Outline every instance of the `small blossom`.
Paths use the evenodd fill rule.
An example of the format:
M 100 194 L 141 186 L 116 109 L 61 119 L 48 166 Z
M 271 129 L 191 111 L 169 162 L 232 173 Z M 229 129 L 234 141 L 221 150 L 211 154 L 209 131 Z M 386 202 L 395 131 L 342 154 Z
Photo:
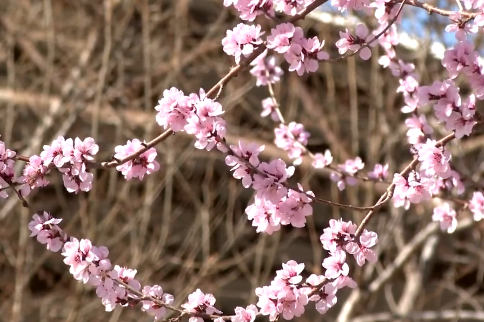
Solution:
M 247 306 L 247 308 L 237 307 L 235 309 L 235 314 L 231 319 L 232 322 L 254 322 L 256 317 L 257 317 L 258 311 L 257 307 L 255 305 L 251 304 L 252 305 Z
M 362 47 L 368 43 L 370 47 L 374 47 L 377 43 L 373 41 L 374 36 L 370 34 L 366 25 L 362 24 L 357 24 L 355 31 L 356 36 L 353 36 L 348 30 L 347 28 L 345 32 L 340 32 L 340 37 L 341 39 L 336 42 L 336 45 L 340 54 L 344 54 L 349 50 L 355 51 L 359 51 L 360 58 L 364 60 L 368 60 L 371 56 L 371 50 L 367 47 Z
M 342 275 L 347 276 L 349 272 L 349 267 L 346 261 L 346 253 L 341 250 L 337 250 L 330 254 L 332 255 L 324 259 L 322 265 L 326 269 L 325 276 L 332 279 L 336 278 Z
M 474 191 L 473 196 L 469 202 L 469 208 L 472 213 L 473 213 L 473 217 L 475 221 L 480 221 L 483 217 L 484 219 L 484 196 L 482 192 L 475 192 Z
M 127 181 L 133 178 L 138 178 L 142 180 L 145 174 L 150 174 L 154 172 L 159 170 L 160 167 L 158 162 L 155 160 L 157 153 L 155 148 L 149 148 L 148 150 L 142 153 L 137 157 L 122 164 L 115 168 L 122 173 L 125 177 Z M 132 154 L 137 152 L 145 146 L 142 142 L 137 139 L 133 139 L 132 141 L 128 140 L 126 145 L 120 146 L 115 147 L 115 153 L 114 157 L 118 159 L 122 159 Z
M 312 161 L 312 166 L 317 169 L 323 168 L 331 164 L 333 160 L 332 154 L 331 154 L 330 150 L 327 150 L 323 153 L 325 154 L 320 153 L 316 153 L 314 156 L 313 163 Z
M 145 286 L 143 289 L 143 293 L 145 296 L 149 296 L 169 305 L 173 304 L 175 298 L 170 294 L 164 293 L 163 289 L 157 285 L 151 286 Z M 166 314 L 166 308 L 150 300 L 142 300 L 142 310 L 155 317 L 155 320 L 161 320 L 165 318 Z
M 373 171 L 369 172 L 368 175 L 369 178 L 377 180 L 385 180 L 388 175 L 388 164 L 387 164 L 384 166 L 380 164 L 376 164 Z
M 442 231 L 447 231 L 447 233 L 453 233 L 457 226 L 457 222 L 456 213 L 454 209 L 452 209 L 448 203 L 444 203 L 442 206 L 434 208 L 432 220 L 440 223 L 440 227 Z

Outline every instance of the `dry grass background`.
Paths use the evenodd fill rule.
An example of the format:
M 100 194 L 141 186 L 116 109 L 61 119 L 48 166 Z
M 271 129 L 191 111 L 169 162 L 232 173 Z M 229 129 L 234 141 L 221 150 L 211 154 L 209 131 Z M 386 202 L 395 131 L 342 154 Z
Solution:
M 226 30 L 237 24 L 237 18 L 217 0 L 137 1 L 133 0 L 79 1 L 53 0 L 3 0 L 0 4 L 0 133 L 7 144 L 22 155 L 37 154 L 58 135 L 73 137 L 93 136 L 101 147 L 98 160 L 109 160 L 115 146 L 134 138 L 148 140 L 162 132 L 154 120 L 154 108 L 164 89 L 175 86 L 188 93 L 209 88 L 228 72 L 233 61 L 222 52 L 221 42 Z M 325 256 L 318 238 L 331 218 L 344 218 L 359 222 L 364 214 L 317 205 L 305 229 L 285 229 L 271 236 L 257 234 L 243 212 L 253 194 L 232 177 L 220 153 L 195 150 L 191 137 L 179 133 L 157 146 L 162 170 L 141 182 L 124 180 L 115 170 L 97 170 L 94 190 L 87 194 L 71 195 L 64 190 L 60 176 L 54 173 L 49 178 L 53 184 L 32 194 L 29 199 L 33 209 L 44 209 L 63 219 L 63 226 L 70 235 L 92 239 L 94 244 L 108 246 L 112 263 L 137 268 L 141 284 L 159 284 L 181 304 L 189 293 L 199 288 L 216 296 L 218 308 L 229 314 L 236 305 L 244 306 L 255 301 L 254 287 L 267 284 L 282 262 L 292 259 L 306 263 L 306 274 L 322 272 L 321 261 Z M 360 321 L 392 320 L 392 316 L 423 311 L 462 310 L 483 320 L 483 226 L 464 222 L 462 229 L 450 237 L 442 235 L 430 221 L 432 205 L 423 203 L 408 210 L 383 208 L 370 226 L 380 234 L 380 261 L 375 267 L 353 268 L 354 277 L 363 288 L 357 292 L 343 291 L 337 306 L 322 318 L 312 309 L 297 321 L 332 320 L 338 315 Z M 403 168 L 410 159 L 400 107 L 403 100 L 395 93 L 398 82 L 378 65 L 376 49 L 372 59 L 366 63 L 354 58 L 320 66 L 319 72 L 302 78 L 290 72 L 274 88 L 286 120 L 301 122 L 311 134 L 309 147 L 314 153 L 330 149 L 338 162 L 360 155 L 369 169 L 377 162 L 389 163 L 391 173 Z M 28 236 L 27 224 L 32 214 L 13 198 L 0 201 L 0 321 L 24 322 L 89 321 L 152 321 L 150 317 L 136 309 L 117 309 L 112 313 L 105 312 L 93 289 L 76 282 L 69 274 L 60 255 L 51 253 Z M 247 71 L 241 73 L 225 87 L 220 98 L 229 125 L 227 138 L 232 144 L 241 138 L 266 144 L 263 159 L 288 158 L 273 145 L 273 125 L 270 120 L 260 118 L 260 100 L 268 96 L 267 89 L 254 87 L 255 81 Z M 385 189 L 385 185 L 364 184 L 340 193 L 328 179 L 328 172 L 311 169 L 306 159 L 292 180 L 312 189 L 321 198 L 357 205 L 371 205 Z M 473 182 L 482 182 L 484 152 L 482 130 L 470 138 L 452 144 L 455 167 Z M 422 49 L 417 52 L 402 52 L 407 59 L 415 61 L 424 83 L 446 76 L 442 67 Z M 306 19 L 299 26 L 333 44 L 339 28 Z M 391 314 L 378 317 L 370 315 L 375 312 Z M 269 22 L 260 20 L 266 29 Z M 466 211 L 460 217 L 470 217 Z M 334 45 L 330 50 L 336 56 Z

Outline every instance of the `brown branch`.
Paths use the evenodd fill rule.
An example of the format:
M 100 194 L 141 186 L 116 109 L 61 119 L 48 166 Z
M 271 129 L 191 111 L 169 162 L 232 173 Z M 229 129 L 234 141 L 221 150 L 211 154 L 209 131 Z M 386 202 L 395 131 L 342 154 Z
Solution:
M 416 7 L 424 9 L 430 14 L 435 13 L 443 16 L 447 16 L 447 17 L 457 12 L 451 11 L 438 8 L 429 4 L 421 2 L 417 0 L 405 0 L 405 4 Z M 480 13 L 474 13 L 463 11 L 460 12 L 460 14 L 464 17 L 471 19 L 475 18 Z

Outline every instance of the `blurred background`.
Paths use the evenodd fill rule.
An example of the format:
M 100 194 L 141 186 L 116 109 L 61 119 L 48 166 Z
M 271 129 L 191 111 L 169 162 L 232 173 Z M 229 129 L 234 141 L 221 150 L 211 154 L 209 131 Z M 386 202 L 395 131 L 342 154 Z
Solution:
M 100 148 L 97 161 L 109 160 L 116 146 L 134 138 L 148 141 L 163 131 L 156 123 L 154 107 L 165 89 L 175 86 L 187 94 L 212 87 L 235 63 L 222 51 L 221 40 L 239 21 L 232 9 L 224 8 L 222 0 L 107 0 L 103 2 L 86 0 L 1 0 L 0 5 L 0 133 L 7 146 L 25 156 L 38 154 L 57 137 L 94 137 Z M 90 193 L 70 194 L 65 191 L 60 174 L 51 172 L 49 187 L 33 191 L 28 200 L 34 210 L 45 210 L 64 220 L 61 226 L 69 235 L 91 239 L 95 245 L 109 247 L 111 263 L 137 269 L 141 285 L 161 285 L 181 305 L 196 288 L 217 296 L 216 307 L 230 315 L 235 307 L 257 302 L 254 288 L 268 284 L 282 264 L 292 259 L 306 264 L 305 275 L 322 273 L 321 261 L 327 256 L 318 239 L 332 217 L 360 222 L 365 213 L 337 209 L 314 203 L 314 212 L 304 229 L 284 228 L 271 236 L 256 233 L 244 212 L 254 191 L 242 187 L 240 181 L 233 179 L 221 153 L 195 150 L 192 137 L 179 132 L 156 147 L 161 170 L 142 181 L 126 181 L 115 169 L 95 171 L 95 187 Z M 350 259 L 352 274 L 361 289 L 340 291 L 337 306 L 321 317 L 310 304 L 306 313 L 296 321 L 339 321 L 484 320 L 484 257 L 482 224 L 468 222 L 469 211 L 459 212 L 460 229 L 452 235 L 444 235 L 431 221 L 433 202 L 413 206 L 407 211 L 385 205 L 367 228 L 378 232 L 380 261 L 374 266 L 355 267 Z M 330 149 L 337 163 L 360 156 L 366 165 L 364 174 L 377 163 L 389 163 L 391 174 L 404 168 L 412 158 L 406 139 L 401 95 L 396 93 L 399 81 L 377 63 L 382 50 L 375 46 L 371 60 L 365 62 L 357 57 L 321 64 L 318 72 L 300 77 L 287 71 L 287 63 L 281 63 L 286 75 L 274 88 L 285 120 L 302 123 L 311 134 L 308 147 L 314 153 Z M 73 280 L 59 253 L 52 253 L 29 236 L 27 225 L 33 215 L 14 197 L 0 201 L 0 322 L 153 321 L 137 308 L 119 308 L 108 314 L 92 288 Z M 255 79 L 244 70 L 224 88 L 220 98 L 228 125 L 227 140 L 234 145 L 238 140 L 255 141 L 266 146 L 261 158 L 267 161 L 278 157 L 290 162 L 285 152 L 273 145 L 275 124 L 268 118 L 260 118 L 261 100 L 269 96 L 267 88 L 255 87 Z M 400 45 L 398 52 L 403 60 L 415 63 L 423 86 L 446 77 L 446 71 L 431 53 L 432 41 L 444 41 L 442 19 L 430 17 L 419 23 L 413 7 L 403 9 L 410 22 L 404 29 L 426 31 L 414 51 Z M 370 207 L 386 189 L 386 184 L 363 183 L 339 193 L 327 170 L 314 170 L 306 158 L 290 182 L 299 182 L 323 199 Z M 450 144 L 454 167 L 467 180 L 483 188 L 484 141 L 482 128 L 477 127 L 472 136 Z M 338 56 L 335 44 L 347 20 L 334 21 L 314 14 L 298 24 L 310 35 L 326 40 L 326 49 L 333 58 Z M 449 133 L 430 116 L 437 140 Z M 465 79 L 458 79 L 462 94 L 470 93 Z M 260 16 L 257 20 L 267 31 L 273 23 Z M 460 198 L 469 199 L 475 186 Z M 330 18 L 336 14 L 324 7 Z

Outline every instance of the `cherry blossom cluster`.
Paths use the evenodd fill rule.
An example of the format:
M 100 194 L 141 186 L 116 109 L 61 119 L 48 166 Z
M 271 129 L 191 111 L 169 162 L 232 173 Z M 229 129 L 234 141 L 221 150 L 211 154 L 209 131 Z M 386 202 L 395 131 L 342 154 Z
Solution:
M 233 5 L 238 10 L 240 18 L 247 21 L 254 21 L 258 15 L 264 15 L 271 18 L 275 18 L 275 12 L 278 11 L 290 16 L 294 16 L 302 11 L 310 4 L 314 2 L 314 0 L 240 0 L 224 0 L 224 5 L 227 7 Z
M 7 188 L 18 188 L 18 193 L 22 196 L 26 196 L 35 188 L 48 186 L 47 176 L 52 168 L 56 168 L 62 175 L 64 185 L 67 191 L 73 193 L 86 192 L 92 190 L 93 174 L 88 171 L 90 164 L 94 162 L 94 156 L 99 152 L 99 146 L 95 143 L 94 139 L 89 137 L 83 140 L 77 138 L 73 139 L 60 136 L 49 145 L 44 145 L 40 155 L 34 155 L 29 158 L 21 176 L 16 177 L 14 171 L 14 163 L 16 159 L 16 152 L 6 149 L 4 142 L 0 141 L 0 197 L 4 198 L 8 197 Z M 155 148 L 151 148 L 143 153 L 123 163 L 116 167 L 127 179 L 136 178 L 142 179 L 145 174 L 149 174 L 159 169 L 159 163 L 155 160 L 157 153 Z M 116 146 L 114 158 L 121 159 L 139 151 L 145 144 L 134 138 L 124 146 Z
M 254 143 L 247 144 L 240 141 L 238 146 L 230 145 L 230 151 L 225 160 L 226 164 L 232 168 L 234 178 L 241 179 L 244 187 L 247 188 L 251 186 L 256 191 L 253 204 L 249 205 L 245 211 L 253 226 L 257 227 L 257 232 L 264 232 L 270 234 L 279 230 L 281 225 L 290 225 L 300 228 L 305 226 L 306 222 L 306 217 L 312 214 L 312 207 L 310 204 L 314 195 L 311 191 L 304 192 L 303 187 L 298 183 L 298 191 L 286 187 L 285 183 L 293 174 L 295 170 L 293 166 L 287 167 L 284 161 L 280 159 L 275 159 L 268 163 L 259 161 L 258 154 L 265 148 Z
M 457 226 L 458 222 L 457 217 L 457 213 L 449 202 L 444 202 L 441 206 L 435 207 L 433 211 L 432 220 L 438 222 L 440 226 L 441 230 L 445 231 L 450 234 L 454 232 Z M 476 221 L 480 221 L 484 216 L 484 196 L 482 192 L 474 192 L 472 198 L 469 200 L 468 205 L 469 209 L 473 215 L 473 219 Z
M 408 129 L 406 134 L 417 163 L 407 174 L 394 174 L 392 184 L 395 188 L 392 193 L 394 206 L 408 208 L 411 203 L 419 203 L 440 195 L 463 194 L 465 189 L 460 174 L 452 168 L 450 152 L 445 145 L 432 138 L 433 131 L 425 115 L 430 104 L 437 120 L 458 139 L 469 135 L 482 118 L 476 110 L 476 100 L 484 100 L 484 74 L 479 54 L 467 38 L 484 26 L 484 0 L 463 0 L 466 9 L 477 9 L 480 13 L 470 20 L 462 13 L 451 13 L 446 31 L 455 33 L 457 44 L 446 51 L 442 64 L 447 70 L 449 78 L 421 87 L 414 65 L 398 60 L 394 48 L 399 42 L 395 24 L 401 21 L 402 1 L 393 0 L 332 0 L 331 4 L 341 11 L 355 10 L 368 11 L 373 8 L 380 26 L 372 32 L 363 24 L 357 24 L 352 34 L 348 29 L 341 31 L 336 46 L 341 56 L 351 50 L 365 60 L 371 57 L 371 48 L 380 43 L 386 54 L 378 59 L 381 66 L 389 68 L 394 76 L 399 78 L 398 92 L 403 94 L 405 104 L 401 111 L 410 115 L 405 122 Z M 61 220 L 44 211 L 34 215 L 29 225 L 31 235 L 53 252 L 60 252 L 74 279 L 94 287 L 107 311 L 111 311 L 117 306 L 139 306 L 156 320 L 165 319 L 168 308 L 190 316 L 190 322 L 201 322 L 208 316 L 217 322 L 229 319 L 234 322 L 253 322 L 258 315 L 269 316 L 270 322 L 282 317 L 289 320 L 302 315 L 308 302 L 314 302 L 317 311 L 323 314 L 337 303 L 337 290 L 346 287 L 357 287 L 350 275 L 347 255 L 353 255 L 358 266 L 378 261 L 374 248 L 378 241 L 378 235 L 352 223 L 332 219 L 320 238 L 323 247 L 330 255 L 322 261 L 323 275 L 312 274 L 303 282 L 304 264 L 291 260 L 284 264 L 270 284 L 256 289 L 258 304 L 235 308 L 234 316 L 222 317 L 222 312 L 215 307 L 216 298 L 197 289 L 179 309 L 171 307 L 175 299 L 158 285 L 142 287 L 135 278 L 137 271 L 111 264 L 107 247 L 92 245 L 91 241 L 67 236 L 59 226 Z M 312 191 L 305 190 L 299 182 L 296 188 L 290 188 L 287 182 L 296 170 L 279 158 L 265 163 L 258 158 L 265 146 L 240 141 L 235 146 L 225 143 L 226 124 L 221 104 L 210 98 L 202 91 L 187 95 L 173 87 L 165 91 L 157 106 L 156 123 L 174 132 L 183 131 L 196 137 L 195 148 L 211 151 L 214 147 L 226 154 L 225 162 L 244 187 L 255 189 L 254 201 L 244 210 L 257 231 L 271 234 L 285 225 L 302 228 L 312 213 L 311 203 L 317 199 Z M 233 57 L 238 65 L 243 57 L 251 57 L 251 74 L 257 78 L 256 86 L 269 86 L 281 80 L 283 71 L 272 51 L 283 56 L 289 68 L 300 76 L 317 70 L 321 61 L 328 60 L 329 56 L 323 49 L 325 42 L 316 37 L 306 38 L 302 29 L 289 22 L 276 25 L 265 38 L 260 25 L 239 24 L 227 33 L 222 42 L 224 52 Z M 31 190 L 48 185 L 47 174 L 55 167 L 61 172 L 66 190 L 75 193 L 92 190 L 93 174 L 88 171 L 99 148 L 92 138 L 72 140 L 60 136 L 49 145 L 44 145 L 42 153 L 29 157 L 21 176 L 15 177 L 14 162 L 20 158 L 0 140 L 0 197 L 6 198 L 8 189 L 14 189 L 20 197 L 27 196 Z M 285 124 L 274 96 L 262 101 L 263 109 L 261 116 L 269 116 L 280 125 L 275 130 L 275 145 L 288 152 L 295 165 L 301 164 L 303 155 L 311 154 L 313 168 L 330 167 L 332 179 L 342 191 L 347 185 L 355 185 L 364 164 L 361 158 L 350 159 L 332 168 L 333 157 L 329 150 L 312 155 L 306 148 L 310 135 L 300 123 Z M 159 170 L 156 149 L 136 139 L 115 148 L 116 169 L 128 180 L 145 176 Z M 295 17 L 315 0 L 224 0 L 224 6 L 234 6 L 242 20 L 252 22 L 259 14 L 276 21 L 276 11 Z M 432 220 L 438 222 L 442 230 L 451 233 L 456 230 L 458 210 L 454 209 L 451 202 L 444 201 L 433 210 Z M 484 217 L 484 194 L 476 190 L 470 200 L 464 202 L 477 222 Z M 377 164 L 367 177 L 375 181 L 384 181 L 388 176 L 388 165 Z M 461 97 L 460 90 L 453 81 L 459 74 L 466 77 L 473 92 L 466 98 Z M 259 57 L 250 56 L 259 49 Z
M 273 120 L 280 123 L 278 128 L 275 128 L 275 141 L 276 146 L 288 152 L 289 158 L 294 159 L 293 165 L 300 165 L 304 155 L 309 155 L 313 158 L 312 166 L 317 169 L 329 167 L 333 160 L 333 158 L 330 150 L 327 150 L 323 153 L 312 154 L 307 150 L 306 146 L 311 133 L 304 130 L 304 126 L 298 123 L 292 122 L 287 125 L 282 122 L 276 100 L 273 96 L 262 100 L 263 111 L 260 116 L 264 117 L 270 115 Z M 345 186 L 344 178 L 351 177 L 348 181 L 348 184 L 353 185 L 357 183 L 355 176 L 359 170 L 363 169 L 364 165 L 360 158 L 353 160 L 348 160 L 345 164 L 339 165 L 336 169 L 331 167 L 329 168 L 335 172 L 331 174 L 332 180 L 338 182 L 338 186 L 340 190 L 344 190 Z M 388 177 L 388 165 L 376 164 L 374 168 L 368 175 L 367 179 L 377 181 L 382 181 Z
M 200 289 L 198 289 L 188 296 L 188 301 L 180 306 L 187 312 L 190 313 L 198 313 L 196 314 L 202 313 L 210 315 L 217 314 L 222 314 L 222 312 L 214 307 L 216 301 L 215 297 L 211 294 L 207 294 L 203 293 Z M 195 316 L 191 316 L 188 322 L 204 322 L 203 318 Z
M 387 54 L 379 58 L 380 65 L 389 68 L 394 76 L 399 77 L 400 85 L 396 91 L 403 93 L 405 106 L 401 109 L 403 113 L 412 113 L 405 123 L 408 127 L 407 138 L 420 164 L 405 177 L 395 173 L 393 181 L 395 188 L 393 195 L 394 207 L 404 206 L 407 210 L 411 203 L 420 203 L 440 194 L 446 195 L 452 193 L 459 195 L 464 193 L 465 188 L 459 173 L 452 169 L 450 162 L 451 156 L 445 145 L 438 145 L 436 141 L 432 139 L 433 129 L 429 124 L 424 113 L 424 108 L 431 104 L 433 108 L 433 114 L 439 122 L 445 125 L 446 130 L 453 131 L 456 139 L 470 135 L 474 126 L 482 119 L 475 110 L 476 99 L 482 99 L 484 82 L 482 68 L 479 55 L 471 42 L 465 39 L 469 33 L 477 33 L 477 27 L 482 27 L 482 13 L 474 19 L 475 25 L 470 20 L 462 19 L 461 14 L 454 14 L 449 18 L 456 23 L 448 26 L 446 31 L 455 31 L 458 42 L 454 47 L 445 51 L 442 64 L 448 71 L 449 79 L 441 81 L 435 81 L 431 86 L 420 86 L 414 65 L 405 63 L 397 58 L 393 46 L 399 42 L 391 42 L 383 46 Z M 447 201 L 434 208 L 432 220 L 439 222 L 442 230 L 452 233 L 457 228 L 457 213 Z M 464 74 L 475 94 L 470 94 L 466 99 L 462 99 L 458 88 L 453 81 L 459 74 Z M 479 201 L 480 192 L 476 192 L 469 203 L 469 208 L 474 215 L 475 220 L 481 220 Z
M 64 257 L 64 263 L 69 266 L 69 271 L 75 279 L 84 283 L 92 285 L 96 288 L 96 293 L 101 299 L 107 311 L 112 311 L 116 305 L 127 306 L 134 301 L 140 302 L 141 298 L 135 296 L 122 285 L 116 282 L 122 281 L 137 291 L 141 290 L 141 285 L 135 278 L 136 270 L 113 266 L 108 258 L 109 252 L 107 248 L 103 246 L 99 247 L 93 246 L 89 240 L 85 239 L 78 240 L 77 238 L 67 236 L 58 225 L 63 220 L 52 217 L 50 213 L 44 211 L 43 213 L 38 213 L 33 216 L 33 220 L 29 224 L 29 228 L 31 232 L 30 237 L 36 237 L 39 242 L 47 245 L 47 249 L 56 252 L 61 250 Z M 166 299 L 171 298 L 168 295 Z
M 470 135 L 474 126 L 477 122 L 475 104 L 476 96 L 472 93 L 466 100 L 462 101 L 459 93 L 459 89 L 452 80 L 446 80 L 442 82 L 436 81 L 430 86 L 421 86 L 418 91 L 418 100 L 417 107 L 423 106 L 429 103 L 435 103 L 433 107 L 435 115 L 439 122 L 445 123 L 445 128 L 450 131 L 454 131 L 456 138 L 461 138 Z M 484 78 L 481 79 L 484 83 Z
M 145 174 L 150 174 L 159 170 L 160 166 L 158 162 L 155 160 L 157 153 L 155 148 L 150 148 L 132 160 L 130 160 L 116 167 L 116 169 L 124 175 L 126 180 L 129 180 L 133 178 L 138 178 L 142 180 Z M 128 140 L 126 145 L 115 147 L 115 153 L 114 158 L 118 159 L 122 159 L 135 153 L 146 145 L 137 139 Z
M 275 159 L 268 163 L 259 161 L 258 154 L 263 151 L 264 147 L 253 143 L 239 142 L 238 146 L 233 145 L 227 146 L 224 142 L 225 122 L 219 115 L 224 114 L 220 104 L 203 96 L 203 92 L 200 97 L 194 94 L 186 96 L 179 89 L 173 88 L 165 91 L 157 107 L 157 122 L 166 128 L 170 127 L 174 130 L 184 130 L 197 138 L 195 147 L 209 150 L 216 145 L 223 152 L 227 153 L 226 164 L 232 168 L 234 178 L 242 179 L 242 185 L 246 188 L 252 187 L 256 192 L 253 204 L 247 207 L 246 212 L 253 225 L 257 227 L 257 232 L 265 232 L 270 234 L 280 229 L 281 225 L 291 225 L 295 227 L 305 227 L 306 217 L 312 214 L 312 208 L 310 204 L 314 195 L 311 191 L 304 192 L 302 186 L 298 185 L 299 192 L 286 187 L 286 182 L 293 174 L 295 170 L 293 166 L 288 167 L 282 159 Z
M 345 189 L 347 183 L 352 186 L 357 184 L 358 180 L 353 176 L 357 173 L 364 168 L 364 164 L 359 156 L 358 158 L 348 160 L 344 163 L 337 166 L 338 172 L 331 172 L 330 178 L 332 181 L 337 182 L 338 189 L 341 191 Z
M 2 141 L 0 145 L 6 151 L 3 153 L 5 160 L 3 164 L 5 165 L 1 172 L 1 182 L 2 187 L 19 185 L 19 193 L 23 196 L 27 196 L 32 189 L 48 186 L 49 182 L 46 177 L 52 168 L 57 168 L 62 174 L 64 185 L 69 192 L 89 191 L 92 187 L 93 174 L 87 171 L 87 163 L 93 160 L 99 148 L 92 138 L 87 138 L 83 140 L 76 138 L 75 140 L 69 139 L 60 136 L 49 145 L 44 145 L 43 150 L 40 155 L 34 155 L 29 158 L 21 176 L 16 178 L 14 174 L 13 162 L 16 153 L 5 148 Z M 5 190 L 2 195 L 6 197 Z
M 364 229 L 360 236 L 356 237 L 357 226 L 350 221 L 346 222 L 342 220 L 337 220 L 331 219 L 329 222 L 329 227 L 324 229 L 324 231 L 320 238 L 323 248 L 329 251 L 330 256 L 323 261 L 323 265 L 326 269 L 325 277 L 330 278 L 336 278 L 342 275 L 347 277 L 349 268 L 346 262 L 346 252 L 354 256 L 358 265 L 363 266 L 366 262 L 375 263 L 378 257 L 372 249 L 378 242 L 378 238 L 377 233 Z
M 329 223 L 330 227 L 326 228 L 320 238 L 323 248 L 327 250 L 330 256 L 323 260 L 322 266 L 326 269 L 324 276 L 312 274 L 307 278 L 306 283 L 302 283 L 303 278 L 300 274 L 304 271 L 304 264 L 291 260 L 282 265 L 282 270 L 278 270 L 274 279 L 269 286 L 260 287 L 255 290 L 258 300 L 257 304 L 262 315 L 268 315 L 270 321 L 275 321 L 281 316 L 287 320 L 301 316 L 305 311 L 305 306 L 310 302 L 315 302 L 316 311 L 323 314 L 337 303 L 336 293 L 340 289 L 346 287 L 356 288 L 356 283 L 349 275 L 349 266 L 346 262 L 346 253 L 352 254 L 360 267 L 367 261 L 373 263 L 377 262 L 377 256 L 371 248 L 375 246 L 378 241 L 377 233 L 365 230 L 357 239 L 355 234 L 358 227 L 351 222 L 331 219 Z
M 24 176 L 30 178 L 27 181 L 42 179 L 42 183 L 46 185 L 48 183 L 45 179 L 46 170 L 52 165 L 58 169 L 62 174 L 64 185 L 69 192 L 78 193 L 80 190 L 86 192 L 92 189 L 93 174 L 87 171 L 87 163 L 94 160 L 94 156 L 99 150 L 99 146 L 95 143 L 94 139 L 89 137 L 83 140 L 76 138 L 75 140 L 69 139 L 60 136 L 49 145 L 44 145 L 44 150 L 41 152 L 40 157 L 35 157 L 35 159 L 30 161 L 24 171 Z M 38 176 L 39 172 L 42 175 Z M 29 185 L 33 188 L 32 184 Z
M 210 150 L 217 145 L 219 149 L 222 147 L 217 140 L 224 138 L 226 130 L 226 122 L 219 116 L 224 113 L 221 104 L 205 96 L 205 92 L 201 89 L 199 95 L 193 93 L 186 97 L 182 91 L 173 87 L 169 90 L 164 90 L 163 97 L 155 108 L 158 112 L 156 118 L 157 123 L 165 128 L 171 128 L 173 132 L 184 131 L 195 136 L 197 140 L 195 144 L 195 148 Z
M 293 163 L 295 165 L 301 164 L 303 155 L 305 154 L 306 150 L 305 146 L 307 145 L 310 133 L 304 130 L 304 125 L 294 122 L 292 122 L 287 125 L 281 123 L 278 128 L 275 129 L 275 141 L 276 146 L 288 152 L 288 158 L 295 159 Z
M 112 311 L 118 305 L 123 307 L 141 305 L 141 310 L 155 317 L 155 320 L 161 320 L 165 318 L 167 310 L 166 306 L 174 304 L 174 296 L 163 291 L 162 287 L 158 285 L 141 287 L 140 282 L 134 277 L 138 271 L 112 264 L 108 257 L 110 251 L 104 246 L 96 247 L 87 239 L 80 240 L 66 235 L 58 225 L 63 220 L 52 217 L 50 213 L 44 211 L 33 215 L 33 219 L 28 226 L 31 232 L 31 237 L 36 237 L 41 244 L 46 244 L 48 250 L 61 253 L 64 258 L 64 263 L 69 266 L 69 271 L 75 279 L 83 283 L 88 284 L 96 288 L 96 293 L 101 299 L 106 311 Z M 221 312 L 213 307 L 216 299 L 210 294 L 205 294 L 198 289 L 194 293 L 190 294 L 186 303 L 181 306 L 186 313 L 220 314 Z M 201 318 L 193 316 L 189 322 L 202 322 Z
M 187 302 L 181 305 L 181 309 L 173 308 L 174 296 L 167 293 L 158 285 L 141 287 L 140 282 L 135 277 L 138 271 L 112 264 L 108 257 L 109 251 L 105 246 L 93 246 L 91 241 L 67 236 L 58 225 L 63 219 L 53 218 L 50 213 L 44 211 L 34 214 L 33 219 L 28 226 L 32 237 L 36 237 L 39 242 L 46 245 L 48 250 L 55 252 L 61 251 L 65 264 L 69 266 L 69 271 L 77 281 L 96 287 L 96 293 L 101 300 L 107 311 L 113 311 L 116 306 L 133 307 L 140 304 L 142 310 L 160 320 L 166 318 L 167 308 L 191 315 L 189 322 L 203 322 L 202 314 L 213 316 L 215 322 L 223 322 L 225 318 L 215 316 L 223 314 L 215 306 L 216 299 L 213 295 L 204 293 L 199 289 L 189 295 Z M 365 230 L 359 238 L 355 237 L 356 225 L 349 222 L 330 220 L 330 227 L 325 229 L 320 238 L 324 249 L 329 250 L 330 256 L 324 260 L 322 265 L 326 268 L 326 274 L 319 276 L 311 273 L 304 284 L 302 274 L 305 265 L 291 260 L 282 265 L 282 270 L 278 270 L 274 279 L 269 286 L 260 287 L 255 290 L 258 300 L 256 305 L 250 304 L 246 308 L 236 307 L 235 314 L 229 317 L 232 322 L 253 322 L 258 315 L 268 315 L 271 322 L 281 316 L 287 320 L 300 316 L 304 313 L 306 305 L 310 302 L 315 302 L 316 310 L 322 314 L 337 303 L 336 292 L 343 287 L 356 287 L 356 283 L 348 276 L 349 267 L 346 261 L 346 252 L 353 255 L 360 266 L 367 260 L 374 263 L 377 257 L 371 249 L 378 241 L 376 233 Z
M 321 48 L 325 45 L 317 37 L 305 38 L 303 30 L 299 27 L 294 26 L 292 23 L 282 23 L 271 29 L 271 34 L 267 38 L 267 48 L 271 49 L 280 54 L 284 54 L 284 58 L 289 64 L 288 71 L 296 71 L 299 76 L 303 75 L 306 72 L 315 72 L 319 66 L 318 61 L 328 59 L 329 55 Z M 253 53 L 256 47 L 261 45 L 263 41 L 261 37 L 264 34 L 260 32 L 260 25 L 254 26 L 239 24 L 232 30 L 228 30 L 226 36 L 222 41 L 223 49 L 228 55 L 235 57 L 236 63 L 239 63 L 242 55 L 246 57 Z M 259 81 L 260 84 L 264 83 Z

